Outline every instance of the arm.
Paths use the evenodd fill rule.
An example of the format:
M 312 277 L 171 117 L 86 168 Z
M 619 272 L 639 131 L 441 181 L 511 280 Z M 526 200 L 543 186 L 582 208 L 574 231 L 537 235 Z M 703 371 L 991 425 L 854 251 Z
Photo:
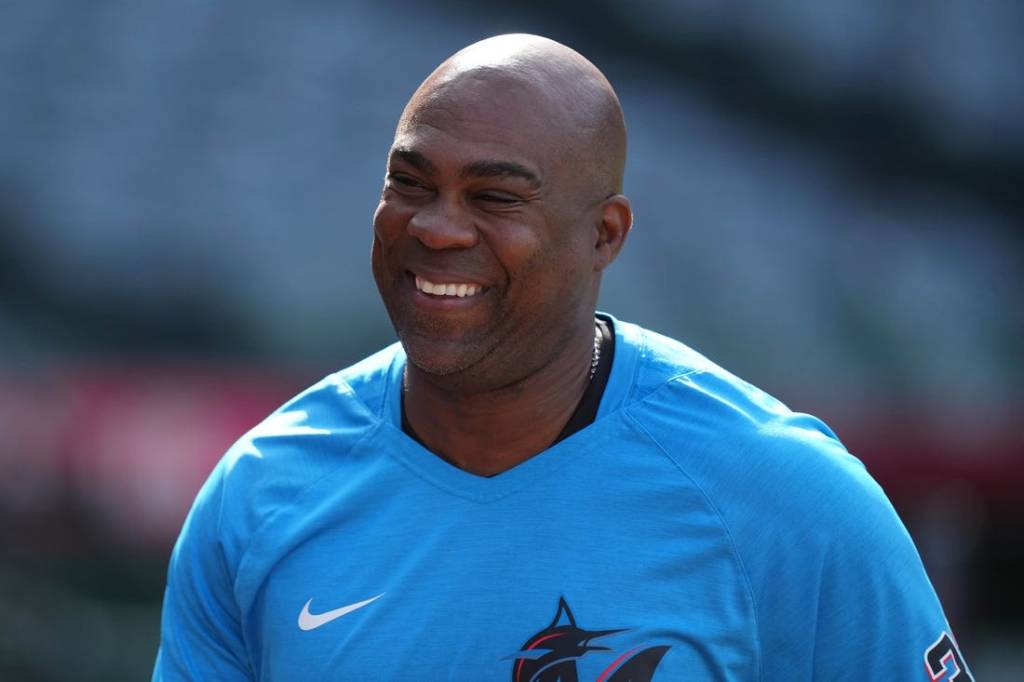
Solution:
M 851 512 L 858 515 L 853 522 L 840 526 L 842 533 L 833 539 L 825 553 L 819 586 L 813 666 L 815 679 L 835 679 L 863 674 L 866 678 L 935 681 L 973 682 L 973 678 L 959 650 L 941 606 L 910 537 L 888 502 L 868 500 Z
M 764 635 L 763 680 L 791 679 L 795 670 L 808 671 L 814 680 L 874 679 L 971 682 L 973 678 L 957 646 L 938 599 L 911 538 L 885 494 L 857 460 L 847 454 L 840 444 L 830 439 L 781 438 L 789 455 L 812 471 L 798 490 L 791 488 L 792 504 L 780 505 L 778 545 L 774 560 L 786 569 L 763 581 L 759 596 L 760 626 Z M 774 647 L 788 649 L 791 656 L 777 656 Z M 758 572 L 772 571 L 771 567 L 761 567 Z
M 215 680 L 238 681 L 254 679 L 243 639 L 239 614 L 233 591 L 234 578 L 221 537 L 220 519 L 223 464 L 217 467 L 197 497 L 171 555 L 161 621 L 161 638 L 152 678 L 154 682 L 168 680 Z

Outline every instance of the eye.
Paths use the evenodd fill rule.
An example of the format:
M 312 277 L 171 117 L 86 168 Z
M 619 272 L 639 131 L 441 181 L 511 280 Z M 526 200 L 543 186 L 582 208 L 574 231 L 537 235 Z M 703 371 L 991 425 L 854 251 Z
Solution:
M 390 188 L 405 194 L 418 194 L 429 190 L 426 186 L 414 177 L 400 173 L 388 173 L 386 176 L 386 187 Z
M 520 203 L 522 199 L 514 195 L 501 192 L 488 191 L 476 194 L 476 199 L 487 204 L 502 206 L 508 206 Z

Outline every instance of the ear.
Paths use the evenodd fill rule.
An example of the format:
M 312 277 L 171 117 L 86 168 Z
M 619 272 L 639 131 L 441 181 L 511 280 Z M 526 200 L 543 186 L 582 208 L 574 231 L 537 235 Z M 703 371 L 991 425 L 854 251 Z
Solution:
M 594 270 L 601 271 L 607 267 L 618 255 L 632 226 L 633 215 L 629 199 L 621 194 L 614 194 L 601 204 L 596 227 L 595 259 Z

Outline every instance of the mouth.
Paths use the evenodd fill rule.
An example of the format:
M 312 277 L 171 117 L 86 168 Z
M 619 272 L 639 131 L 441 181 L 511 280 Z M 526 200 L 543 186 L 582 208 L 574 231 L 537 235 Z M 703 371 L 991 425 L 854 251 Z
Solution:
M 468 298 L 481 295 L 488 289 L 482 285 L 465 282 L 433 282 L 413 273 L 415 288 L 420 292 L 437 298 Z

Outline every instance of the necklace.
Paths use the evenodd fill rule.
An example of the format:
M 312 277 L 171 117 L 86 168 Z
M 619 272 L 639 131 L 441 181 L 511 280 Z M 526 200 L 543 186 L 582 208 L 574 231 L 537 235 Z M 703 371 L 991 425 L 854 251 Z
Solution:
M 595 322 L 595 331 L 593 347 L 588 378 L 588 382 L 593 379 L 600 364 L 602 335 L 600 327 Z M 403 369 L 402 384 L 402 391 L 407 390 L 407 379 L 408 367 Z
M 599 366 L 601 351 L 601 343 L 602 337 L 600 328 L 595 322 L 595 332 L 593 349 L 588 381 L 593 379 Z

